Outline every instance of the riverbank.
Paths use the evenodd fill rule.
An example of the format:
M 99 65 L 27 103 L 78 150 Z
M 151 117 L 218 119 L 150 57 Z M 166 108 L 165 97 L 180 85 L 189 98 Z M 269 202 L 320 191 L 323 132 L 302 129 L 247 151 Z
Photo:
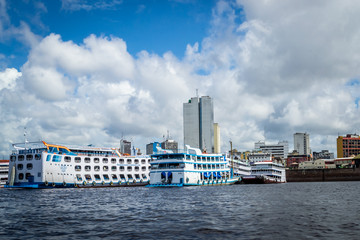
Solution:
M 360 181 L 360 168 L 351 169 L 349 168 L 347 169 L 308 169 L 290 170 L 286 170 L 286 176 L 287 182 L 312 182 L 335 181 Z

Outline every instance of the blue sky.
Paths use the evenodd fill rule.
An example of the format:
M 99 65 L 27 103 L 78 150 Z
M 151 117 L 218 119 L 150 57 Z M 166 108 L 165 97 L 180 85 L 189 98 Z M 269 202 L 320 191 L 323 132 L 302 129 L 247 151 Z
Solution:
M 209 95 L 214 99 L 215 120 L 220 125 L 222 150 L 228 149 L 230 139 L 235 149 L 252 150 L 255 142 L 275 143 L 285 140 L 289 142 L 289 150 L 293 149 L 293 133 L 306 132 L 310 134 L 311 150 L 316 151 L 327 149 L 336 153 L 336 139 L 339 134 L 360 133 L 360 123 L 358 103 L 360 96 L 360 86 L 358 82 L 360 75 L 360 29 L 357 24 L 360 20 L 360 3 L 349 0 L 340 1 L 224 0 L 164 0 L 160 1 L 120 0 L 55 0 L 51 1 L 29 0 L 0 0 L 0 154 L 9 154 L 11 143 L 23 141 L 23 128 L 27 128 L 29 140 L 43 140 L 68 144 L 104 146 L 117 146 L 122 136 L 133 141 L 134 146 L 144 150 L 147 143 L 160 140 L 169 131 L 172 138 L 183 145 L 182 104 L 195 95 L 197 88 L 200 96 Z
M 8 15 L 13 26 L 20 26 L 21 22 L 27 23 L 34 34 L 44 37 L 51 33 L 61 34 L 63 41 L 72 41 L 79 44 L 90 34 L 121 37 L 126 42 L 129 53 L 135 56 L 139 52 L 143 50 L 161 55 L 168 51 L 172 51 L 177 57 L 182 58 L 187 45 L 200 41 L 209 34 L 212 9 L 217 2 L 213 0 L 189 1 L 169 1 L 165 0 L 159 1 L 152 0 L 110 1 L 96 1 L 99 5 L 93 5 L 94 1 L 81 1 L 84 5 L 78 7 L 78 1 L 28 1 L 16 0 L 7 2 Z M 20 43 L 15 39 L 8 39 L 1 44 L 0 50 L 3 54 L 15 56 L 8 65 L 18 67 L 25 63 L 28 48 Z

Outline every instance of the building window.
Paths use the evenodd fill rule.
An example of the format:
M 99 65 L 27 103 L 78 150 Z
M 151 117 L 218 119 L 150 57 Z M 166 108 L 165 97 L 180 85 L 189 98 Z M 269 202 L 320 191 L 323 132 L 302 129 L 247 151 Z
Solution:
M 18 157 L 18 161 L 23 161 L 24 159 L 24 155 L 19 155 Z
M 18 164 L 17 167 L 18 170 L 22 170 L 23 168 L 23 164 Z
M 31 161 L 33 159 L 33 155 L 27 155 L 26 158 L 27 161 Z
M 27 164 L 27 169 L 30 170 L 33 168 L 33 165 L 30 163 Z
M 22 173 L 21 172 L 18 176 L 19 180 L 23 180 L 24 178 L 24 174 Z

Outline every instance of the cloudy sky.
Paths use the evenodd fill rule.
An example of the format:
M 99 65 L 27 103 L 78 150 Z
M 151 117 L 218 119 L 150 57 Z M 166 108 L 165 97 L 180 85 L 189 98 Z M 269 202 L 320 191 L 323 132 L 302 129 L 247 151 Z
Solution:
M 266 0 L 248 1 L 170 0 L 166 1 L 140 0 L 87 1 L 73 0 L 36 1 L 28 0 L 0 1 L 0 154 L 5 155 L 11 152 L 11 143 L 24 141 L 24 126 L 30 141 L 42 139 L 47 141 L 82 145 L 117 146 L 123 135 L 144 151 L 147 143 L 161 140 L 168 130 L 173 138 L 183 145 L 182 104 L 195 95 L 198 88 L 199 95 L 208 95 L 214 99 L 215 117 L 221 128 L 222 151 L 228 150 L 230 139 L 238 150 L 251 150 L 257 141 L 264 140 L 268 143 L 276 143 L 281 140 L 289 140 L 289 149 L 293 150 L 293 133 L 306 132 L 310 134 L 311 147 L 313 151 L 328 149 L 336 153 L 336 137 L 348 133 L 359 133 L 360 66 L 360 1 L 298 1 Z

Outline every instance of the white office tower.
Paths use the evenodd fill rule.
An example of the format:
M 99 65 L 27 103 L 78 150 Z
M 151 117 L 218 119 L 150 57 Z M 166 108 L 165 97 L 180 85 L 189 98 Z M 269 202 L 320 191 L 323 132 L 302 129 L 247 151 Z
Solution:
M 197 97 L 191 98 L 188 103 L 183 103 L 184 139 L 184 145 L 189 145 L 192 147 L 199 148 L 204 151 L 206 150 L 209 154 L 214 152 L 214 119 L 213 104 L 212 99 L 208 96 L 204 96 L 199 98 Z
M 286 141 L 281 141 L 276 144 L 265 144 L 265 142 L 264 141 L 260 141 L 255 143 L 255 150 L 269 153 L 272 153 L 272 156 L 277 157 L 279 157 L 283 159 L 286 159 L 289 151 L 288 142 Z
M 308 155 L 311 153 L 309 139 L 309 134 L 305 133 L 295 133 L 294 136 L 294 150 L 295 150 L 301 155 Z

